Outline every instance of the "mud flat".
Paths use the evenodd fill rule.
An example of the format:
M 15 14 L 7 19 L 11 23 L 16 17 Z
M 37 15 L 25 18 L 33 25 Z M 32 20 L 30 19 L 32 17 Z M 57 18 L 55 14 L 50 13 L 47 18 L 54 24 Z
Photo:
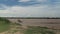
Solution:
M 23 22 L 21 24 L 25 26 L 39 26 L 52 28 L 56 29 L 60 29 L 60 19 L 7 19 L 14 23 L 16 22 L 17 23 L 21 23 L 17 21 L 19 20 Z

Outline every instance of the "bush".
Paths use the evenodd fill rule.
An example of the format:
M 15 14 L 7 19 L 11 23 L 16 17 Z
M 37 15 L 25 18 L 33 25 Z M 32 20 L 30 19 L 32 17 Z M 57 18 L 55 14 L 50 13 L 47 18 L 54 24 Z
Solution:
M 8 19 L 0 17 L 0 21 L 4 21 L 6 23 L 10 23 L 10 21 Z

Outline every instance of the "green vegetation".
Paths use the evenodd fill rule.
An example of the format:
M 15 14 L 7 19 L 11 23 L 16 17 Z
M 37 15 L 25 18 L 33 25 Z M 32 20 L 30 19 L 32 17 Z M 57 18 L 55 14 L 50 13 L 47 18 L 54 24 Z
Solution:
M 0 21 L 3 21 L 7 23 L 10 23 L 10 21 L 5 18 L 0 17 Z
M 9 20 L 8 20 L 4 18 L 1 18 L 0 16 L 0 32 L 3 32 L 8 30 L 10 25 L 10 24 Z
M 27 30 L 26 30 L 24 34 L 55 34 L 53 30 L 48 30 L 50 29 L 46 27 L 34 26 L 29 26 Z

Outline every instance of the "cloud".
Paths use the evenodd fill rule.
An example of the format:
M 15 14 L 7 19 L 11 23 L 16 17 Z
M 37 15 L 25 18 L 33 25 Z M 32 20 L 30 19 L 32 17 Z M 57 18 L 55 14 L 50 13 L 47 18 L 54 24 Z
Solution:
M 40 12 L 41 11 L 43 10 L 39 10 L 44 8 L 48 6 L 33 6 L 27 7 L 15 6 L 11 6 L 13 7 L 8 7 L 8 8 L 4 10 L 0 10 L 1 17 L 2 16 L 14 16 L 25 17 L 36 16 L 34 15 L 38 16 Z M 37 13 L 38 13 L 38 14 L 37 15 Z
M 47 2 L 49 0 L 37 0 L 35 1 L 42 2 Z
M 42 2 L 46 2 L 48 0 L 20 0 L 17 2 L 27 2 L 31 1 Z
M 6 4 L 0 4 L 0 7 L 2 7 L 2 8 L 0 8 L 0 16 L 4 16 L 4 17 L 12 17 L 13 16 L 13 17 L 60 17 L 59 14 L 60 14 L 60 3 L 59 2 L 53 2 L 53 3 L 50 1 L 50 3 L 48 1 L 47 4 L 45 2 L 48 0 L 33 0 L 28 2 L 27 0 L 23 0 L 22 2 L 18 2 L 16 3 L 16 1 L 14 1 L 14 2 L 11 0 L 12 2 L 6 3 L 9 4 L 9 5 L 6 5 Z M 14 6 L 10 6 L 10 4 Z M 13 5 L 14 4 L 16 3 L 16 5 Z M 20 0 L 20 1 L 22 1 Z M 41 2 L 43 2 L 41 3 Z M 13 2 L 13 3 L 12 2 Z M 15 3 L 14 2 L 15 2 Z M 11 4 L 12 3 L 12 4 Z M 44 3 L 45 3 L 45 4 Z
M 37 5 L 37 4 L 42 5 L 48 5 L 53 4 L 51 5 L 57 4 L 59 3 L 55 3 L 60 1 L 56 0 L 0 0 L 0 4 L 3 4 L 9 6 L 14 6 L 18 5 L 19 6 L 24 6 L 24 7 L 28 6 Z
M 29 0 L 20 0 L 17 2 L 27 2 L 31 0 Z
M 0 4 L 8 5 L 9 6 L 13 6 L 17 5 L 22 6 L 30 6 L 38 4 L 43 4 L 38 0 L 0 0 Z M 39 2 L 38 3 L 38 1 L 39 1 Z M 43 3 L 44 3 L 44 2 L 43 1 Z
M 60 17 L 59 14 L 60 14 L 59 10 L 60 12 L 60 8 L 56 8 L 59 6 L 54 7 L 46 5 L 41 5 L 37 6 L 30 6 L 26 7 L 16 6 L 8 7 L 8 8 L 4 10 L 0 10 L 0 16 L 9 17 Z
M 9 7 L 3 4 L 0 4 L 0 10 L 7 9 L 5 8 Z

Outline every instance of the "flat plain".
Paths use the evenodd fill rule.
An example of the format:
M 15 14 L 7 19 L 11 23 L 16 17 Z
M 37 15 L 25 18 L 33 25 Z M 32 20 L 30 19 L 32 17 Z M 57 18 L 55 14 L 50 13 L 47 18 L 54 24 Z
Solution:
M 58 29 L 60 29 L 60 19 L 7 19 L 10 21 L 14 23 L 16 22 L 17 23 L 21 23 L 17 21 L 19 20 L 23 22 L 21 24 L 25 26 L 39 26 L 51 28 Z
M 8 19 L 8 21 L 6 23 L 8 23 L 9 21 L 10 25 L 8 24 L 7 26 L 9 25 L 9 29 L 1 33 L 0 34 L 60 34 L 60 19 Z M 2 20 L 2 23 L 3 23 L 3 20 Z M 4 20 L 5 21 L 5 20 Z M 5 22 L 4 23 L 5 23 Z M 5 28 L 4 29 L 5 29 Z

